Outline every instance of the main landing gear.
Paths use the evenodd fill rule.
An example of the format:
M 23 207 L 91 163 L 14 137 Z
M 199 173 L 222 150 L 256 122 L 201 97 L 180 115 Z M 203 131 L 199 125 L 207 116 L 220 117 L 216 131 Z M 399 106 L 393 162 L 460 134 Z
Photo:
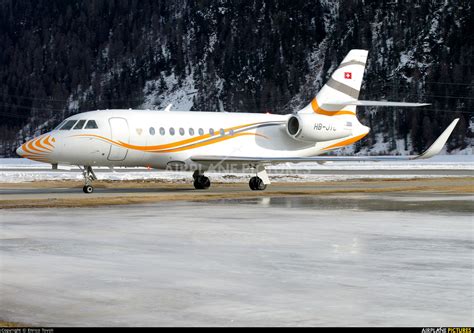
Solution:
M 260 191 L 265 190 L 270 181 L 265 168 L 263 165 L 256 165 L 252 166 L 256 171 L 256 176 L 252 177 L 249 182 L 249 186 L 251 190 Z M 195 189 L 201 190 L 203 189 L 207 189 L 210 187 L 211 183 L 209 178 L 199 171 L 197 170 L 193 173 L 194 185 Z
M 260 178 L 256 176 L 254 177 L 252 177 L 249 182 L 249 186 L 251 190 L 265 190 L 266 188 L 266 184 L 264 184 L 263 180 Z
M 198 171 L 196 170 L 193 175 L 194 181 L 194 185 L 195 189 L 207 189 L 209 188 L 211 184 L 210 179 L 202 174 Z
M 83 188 L 83 192 L 88 194 L 93 192 L 94 190 L 93 186 L 92 185 L 92 181 L 97 180 L 97 178 L 91 167 L 92 166 L 84 166 L 84 168 L 82 170 L 83 175 L 85 184 Z
M 270 184 L 270 181 L 265 168 L 263 165 L 257 165 L 253 167 L 256 169 L 256 176 L 252 177 L 249 182 L 249 186 L 251 190 L 254 190 L 261 191 L 265 190 L 268 184 Z

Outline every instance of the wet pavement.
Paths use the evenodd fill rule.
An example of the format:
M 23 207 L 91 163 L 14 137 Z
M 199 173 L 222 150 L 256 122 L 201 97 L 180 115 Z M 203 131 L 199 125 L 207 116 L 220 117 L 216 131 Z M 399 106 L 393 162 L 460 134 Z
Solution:
M 2 210 L 0 221 L 0 319 L 38 325 L 123 326 L 188 326 L 205 325 L 246 326 L 250 325 L 273 326 L 473 326 L 474 197 L 470 195 L 438 194 L 376 193 L 297 197 L 261 198 L 199 202 L 188 201 L 111 207 Z

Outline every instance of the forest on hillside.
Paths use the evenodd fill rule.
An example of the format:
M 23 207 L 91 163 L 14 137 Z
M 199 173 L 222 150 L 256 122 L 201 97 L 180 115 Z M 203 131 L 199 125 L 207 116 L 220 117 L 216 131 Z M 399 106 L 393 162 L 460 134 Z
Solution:
M 474 82 L 472 77 L 474 53 L 472 1 L 413 1 L 391 0 L 304 1 L 260 0 L 245 1 L 137 0 L 98 0 L 90 1 L 68 0 L 0 0 L 0 156 L 14 156 L 14 150 L 23 140 L 51 129 L 67 116 L 83 111 L 111 108 L 140 108 L 161 109 L 171 102 L 178 108 L 190 110 L 291 113 L 305 106 L 317 92 L 348 51 L 353 48 L 369 49 L 369 57 L 360 99 L 384 99 L 398 101 L 424 101 L 433 105 L 416 111 L 405 109 L 380 110 L 374 107 L 359 108 L 358 113 L 362 122 L 372 128 L 369 136 L 355 146 L 355 150 L 375 154 L 383 153 L 420 152 L 429 145 L 454 118 L 462 118 L 448 144 L 448 151 L 470 148 L 474 137 Z

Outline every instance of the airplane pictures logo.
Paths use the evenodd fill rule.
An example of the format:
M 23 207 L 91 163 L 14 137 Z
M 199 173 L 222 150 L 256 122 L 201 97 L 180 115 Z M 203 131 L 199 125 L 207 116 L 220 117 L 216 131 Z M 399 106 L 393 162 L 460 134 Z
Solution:
M 352 72 L 344 72 L 344 79 L 352 79 Z

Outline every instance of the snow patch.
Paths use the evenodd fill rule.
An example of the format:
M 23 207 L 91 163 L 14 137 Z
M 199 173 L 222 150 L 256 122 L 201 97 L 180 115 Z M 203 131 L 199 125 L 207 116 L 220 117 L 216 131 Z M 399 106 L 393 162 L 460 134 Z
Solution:
M 195 85 L 193 77 L 193 73 L 191 73 L 183 80 L 179 80 L 173 72 L 169 75 L 156 80 L 150 80 L 145 83 L 144 92 L 145 101 L 141 107 L 145 109 L 164 109 L 168 104 L 173 104 L 172 110 L 187 111 L 191 110 L 193 103 L 193 97 L 196 92 Z
M 394 178 L 391 174 L 380 175 L 375 172 L 369 176 L 362 174 L 345 174 L 339 175 L 327 173 L 327 171 L 356 170 L 406 170 L 406 174 L 395 176 L 399 178 L 417 178 L 438 177 L 428 173 L 422 176 L 410 174 L 410 170 L 472 170 L 474 176 L 474 155 L 438 155 L 428 160 L 410 161 L 364 162 L 328 162 L 324 164 L 312 163 L 286 163 L 268 167 L 271 181 L 292 182 L 321 181 L 368 178 Z M 52 170 L 50 165 L 25 159 L 15 159 L 0 159 L 0 183 L 12 183 L 47 180 L 83 180 L 81 170 L 77 167 L 73 166 L 66 169 Z M 93 169 L 101 180 L 114 180 L 118 181 L 129 180 L 156 180 L 164 182 L 178 182 L 189 183 L 191 178 L 191 172 L 184 172 L 149 169 L 140 167 L 134 168 L 116 168 L 112 171 L 105 167 L 97 167 Z M 233 183 L 247 182 L 253 174 L 249 172 L 237 173 L 208 172 L 214 182 Z M 325 174 L 310 172 L 315 170 L 325 171 Z

